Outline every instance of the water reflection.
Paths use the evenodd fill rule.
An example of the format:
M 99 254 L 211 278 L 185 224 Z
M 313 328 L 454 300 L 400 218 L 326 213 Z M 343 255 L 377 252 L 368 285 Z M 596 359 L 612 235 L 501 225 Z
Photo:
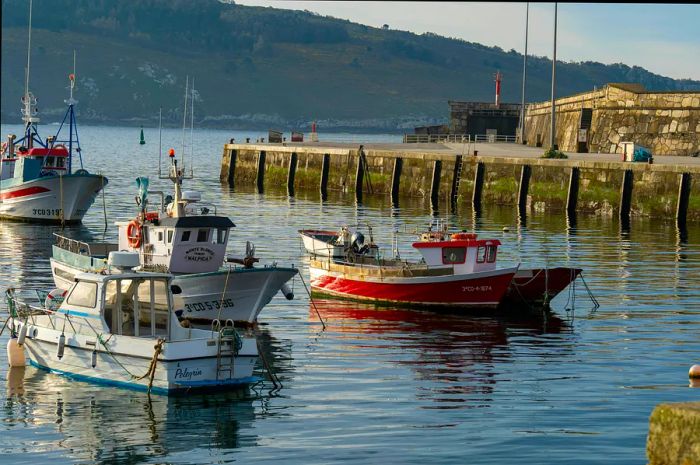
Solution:
M 551 335 L 562 335 L 565 342 L 572 330 L 567 322 L 553 315 L 527 315 L 500 317 L 486 315 L 476 316 L 443 311 L 439 312 L 376 306 L 329 299 L 313 299 L 316 307 L 326 323 L 328 332 L 340 334 L 355 340 L 364 347 L 384 347 L 389 343 L 396 352 L 407 355 L 391 362 L 411 368 L 415 381 L 423 385 L 428 381 L 436 384 L 429 388 L 425 387 L 418 390 L 417 397 L 441 404 L 438 408 L 466 408 L 475 406 L 467 403 L 473 395 L 488 395 L 492 394 L 499 372 L 494 366 L 510 359 L 509 342 L 510 337 L 524 338 L 533 346 L 552 344 Z M 553 358 L 567 356 L 570 352 L 567 344 L 563 344 L 550 352 Z M 315 308 L 309 306 L 309 320 L 317 320 Z

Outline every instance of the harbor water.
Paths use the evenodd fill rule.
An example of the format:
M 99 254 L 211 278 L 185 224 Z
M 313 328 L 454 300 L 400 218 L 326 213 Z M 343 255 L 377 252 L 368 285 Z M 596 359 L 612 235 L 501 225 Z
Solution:
M 579 216 L 574 226 L 563 214 L 534 214 L 519 222 L 517 209 L 484 205 L 482 216 L 474 218 L 464 195 L 456 212 L 431 212 L 429 199 L 402 199 L 401 209 L 392 209 L 388 197 L 367 195 L 363 205 L 356 205 L 352 195 L 332 191 L 324 203 L 317 192 L 299 191 L 290 199 L 284 186 L 268 187 L 262 196 L 251 189 L 231 189 L 218 183 L 222 145 L 234 136 L 238 141 L 267 134 L 196 129 L 193 144 L 185 148 L 185 164 L 196 173 L 185 189 L 198 191 L 235 223 L 228 254 L 243 254 L 246 240 L 253 242 L 262 263 L 296 264 L 308 284 L 308 268 L 297 230 L 371 223 L 375 240 L 389 252 L 397 230 L 402 258 L 419 257 L 410 247 L 414 234 L 437 216 L 454 226 L 502 241 L 499 258 L 502 264 L 579 267 L 601 307 L 595 310 L 582 283 L 554 299 L 552 315 L 455 314 L 385 308 L 321 299 L 312 307 L 300 277 L 295 278 L 292 302 L 279 295 L 262 311 L 256 335 L 284 387 L 275 391 L 271 382 L 228 393 L 169 398 L 73 381 L 32 368 L 8 370 L 5 349 L 9 331 L 1 336 L 0 375 L 6 381 L 0 413 L 0 464 L 268 463 L 301 464 L 350 463 L 461 463 L 644 464 L 649 415 L 658 402 L 699 401 L 700 390 L 688 387 L 688 368 L 700 359 L 700 224 L 679 231 L 673 222 L 634 218 L 626 229 L 613 217 Z M 151 176 L 151 189 L 171 189 L 168 180 L 158 180 L 158 130 L 145 129 L 146 145 L 139 145 L 139 128 L 80 127 L 84 168 L 110 177 L 104 196 L 100 195 L 81 226 L 68 226 L 63 233 L 81 239 L 117 239 L 114 221 L 135 216 L 136 176 Z M 53 287 L 49 262 L 54 233 L 61 227 L 0 222 L 0 289 L 15 286 Z M 182 131 L 163 130 L 163 153 L 173 146 L 182 164 Z M 393 140 L 398 136 L 354 136 L 326 135 L 341 140 Z M 22 132 L 20 126 L 2 126 L 2 134 Z M 55 125 L 39 127 L 43 137 L 55 131 Z M 322 330 L 316 310 L 327 324 Z

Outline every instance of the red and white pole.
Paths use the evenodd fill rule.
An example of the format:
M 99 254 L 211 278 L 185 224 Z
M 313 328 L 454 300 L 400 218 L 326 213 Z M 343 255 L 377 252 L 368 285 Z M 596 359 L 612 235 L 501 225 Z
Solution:
M 502 75 L 499 70 L 494 76 L 495 77 L 496 89 L 495 103 L 496 107 L 498 107 L 500 103 L 500 99 L 501 83 Z

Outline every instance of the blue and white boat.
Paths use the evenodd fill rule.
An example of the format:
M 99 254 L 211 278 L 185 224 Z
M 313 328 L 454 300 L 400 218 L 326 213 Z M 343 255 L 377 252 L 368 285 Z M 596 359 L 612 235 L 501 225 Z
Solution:
M 256 339 L 239 335 L 231 322 L 223 324 L 215 322 L 210 330 L 192 328 L 178 320 L 173 307 L 173 294 L 180 291 L 172 282 L 172 276 L 164 273 L 135 272 L 132 267 L 139 265 L 138 255 L 127 252 L 112 252 L 109 259 L 109 269 L 102 273 L 85 273 L 78 275 L 69 291 L 55 289 L 47 294 L 28 290 L 8 289 L 6 294 L 10 316 L 8 323 L 15 337 L 8 341 L 8 359 L 12 366 L 26 364 L 25 355 L 31 365 L 78 380 L 167 394 L 196 389 L 217 389 L 249 384 L 258 380 L 253 373 L 258 354 Z

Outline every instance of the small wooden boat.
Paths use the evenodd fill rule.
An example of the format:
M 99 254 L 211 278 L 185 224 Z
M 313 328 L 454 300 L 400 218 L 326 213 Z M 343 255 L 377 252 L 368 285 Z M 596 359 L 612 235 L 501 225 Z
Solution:
M 496 260 L 499 241 L 490 239 L 478 239 L 472 234 L 457 234 L 447 239 L 438 236 L 435 240 L 414 242 L 413 246 L 423 255 L 423 261 L 411 262 L 397 258 L 382 258 L 372 239 L 366 245 L 362 233 L 355 232 L 350 236 L 346 230 L 330 241 L 322 256 L 313 255 L 313 250 L 306 249 L 312 254 L 310 261 L 311 287 L 314 292 L 341 298 L 404 306 L 430 307 L 497 308 L 519 267 L 496 268 Z M 300 235 L 318 241 L 323 236 L 317 231 L 301 230 Z M 342 246 L 344 257 L 330 256 L 330 249 Z
M 79 273 L 69 291 L 56 289 L 48 293 L 36 292 L 31 303 L 29 290 L 8 289 L 6 294 L 10 315 L 9 324 L 14 336 L 8 343 L 8 359 L 13 364 L 23 364 L 24 352 L 31 365 L 78 380 L 167 394 L 184 390 L 224 388 L 254 382 L 253 371 L 258 355 L 256 338 L 240 336 L 231 323 L 223 326 L 215 323 L 210 330 L 196 329 L 180 323 L 173 310 L 173 292 L 179 292 L 178 286 L 172 286 L 172 276 L 168 274 L 130 271 L 131 267 L 139 264 L 138 255 L 126 252 L 111 252 L 109 260 L 110 270 L 102 273 Z

